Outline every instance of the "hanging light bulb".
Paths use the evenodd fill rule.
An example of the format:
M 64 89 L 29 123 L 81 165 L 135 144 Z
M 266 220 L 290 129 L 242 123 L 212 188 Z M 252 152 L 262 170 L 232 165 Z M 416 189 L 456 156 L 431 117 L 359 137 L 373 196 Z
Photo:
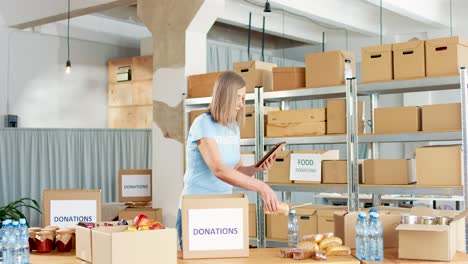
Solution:
M 272 12 L 270 4 L 268 0 L 267 0 L 265 4 L 264 12 L 268 12 L 266 13 Z
M 69 60 L 67 60 L 66 64 L 66 68 L 65 70 L 66 74 L 70 74 L 71 72 L 71 61 Z
M 71 70 L 70 52 L 69 38 L 70 20 L 70 0 L 68 0 L 68 12 L 67 29 L 67 52 L 68 56 L 67 57 L 66 66 L 65 70 L 66 74 L 70 74 Z

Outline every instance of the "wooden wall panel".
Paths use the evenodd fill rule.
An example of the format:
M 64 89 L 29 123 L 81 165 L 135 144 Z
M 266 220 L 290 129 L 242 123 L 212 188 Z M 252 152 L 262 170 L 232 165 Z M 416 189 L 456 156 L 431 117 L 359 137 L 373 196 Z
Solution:
M 121 83 L 111 83 L 109 84 L 108 95 L 108 104 L 110 107 L 117 106 L 129 106 L 134 104 L 134 88 L 132 84 L 132 83 L 127 82 L 123 82 Z
M 139 57 L 133 57 L 132 70 L 132 80 L 138 81 L 147 80 L 152 80 L 153 74 L 153 61 L 152 56 L 143 56 Z
M 153 87 L 152 80 L 149 80 L 145 81 L 133 81 L 133 104 L 136 105 L 152 105 L 152 95 Z

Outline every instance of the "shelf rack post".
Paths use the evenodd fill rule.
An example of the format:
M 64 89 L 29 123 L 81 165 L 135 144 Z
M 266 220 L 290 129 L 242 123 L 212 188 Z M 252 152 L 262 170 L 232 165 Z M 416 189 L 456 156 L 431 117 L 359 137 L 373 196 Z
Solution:
M 465 210 L 468 209 L 468 190 L 467 186 L 468 182 L 468 126 L 467 122 L 468 108 L 468 82 L 467 71 L 466 67 L 460 67 L 460 84 L 461 100 L 461 104 L 462 110 L 461 108 L 462 132 L 462 140 L 463 170 L 463 187 L 464 205 L 463 207 Z M 468 242 L 468 234 L 468 229 L 465 229 L 465 243 Z M 465 252 L 468 252 L 468 247 L 468 243 L 467 244 L 467 248 L 465 248 Z
M 347 166 L 348 188 L 348 211 L 357 211 L 359 208 L 359 194 L 358 177 L 359 179 L 358 170 L 358 155 L 357 122 L 357 90 L 356 77 L 346 78 L 346 108 L 347 140 Z
M 374 93 L 370 95 L 371 125 L 371 131 L 374 135 L 375 133 L 375 109 L 378 108 L 379 95 Z M 370 147 L 371 147 L 371 158 L 374 159 L 378 159 L 380 154 L 380 148 L 379 143 L 373 142 Z M 381 204 L 381 195 L 379 194 L 372 194 L 372 202 L 373 206 L 380 206 Z
M 255 142 L 255 156 L 256 162 L 262 158 L 264 151 L 264 117 L 263 108 L 264 104 L 263 95 L 263 87 L 255 87 L 255 95 L 254 99 L 255 111 L 255 133 L 256 137 Z M 264 204 L 260 194 L 257 192 L 257 206 L 256 210 L 257 216 L 257 248 L 266 248 L 265 220 L 264 209 Z M 264 181 L 264 171 L 260 171 L 256 174 L 256 178 L 261 181 Z

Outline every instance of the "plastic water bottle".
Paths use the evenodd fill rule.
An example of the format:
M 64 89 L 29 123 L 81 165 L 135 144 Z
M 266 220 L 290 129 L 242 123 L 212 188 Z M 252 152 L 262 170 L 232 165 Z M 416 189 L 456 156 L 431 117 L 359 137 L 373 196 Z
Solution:
M 21 258 L 20 253 L 21 246 L 18 240 L 19 236 L 19 222 L 17 221 L 13 221 L 12 225 L 13 229 L 12 233 L 10 236 L 9 248 L 10 252 L 11 259 L 14 260 L 10 263 L 21 263 L 17 260 L 20 258 Z
M 358 217 L 356 224 L 356 255 L 358 259 L 363 260 L 368 260 L 369 258 L 369 245 L 368 226 L 368 222 L 366 218 L 366 213 L 364 212 L 359 212 Z
M 19 237 L 18 241 L 20 246 L 19 256 L 17 259 L 17 263 L 24 264 L 29 264 L 30 262 L 29 238 L 29 234 L 28 227 L 26 224 L 26 220 L 24 219 L 20 219 L 19 224 Z
M 295 210 L 291 210 L 289 215 L 288 224 L 288 247 L 290 248 L 296 248 L 299 240 L 298 234 L 299 230 L 299 225 L 298 218 L 297 218 Z
M 370 219 L 371 219 L 369 228 L 370 246 L 370 258 L 372 261 L 376 261 L 378 262 L 383 261 L 384 256 L 383 245 L 383 231 L 381 222 L 379 218 L 379 214 L 375 213 L 371 213 L 370 215 Z
M 8 220 L 4 220 L 2 223 L 2 227 L 3 233 L 1 244 L 2 246 L 1 251 L 2 249 L 2 258 L 3 264 L 6 264 L 11 263 L 10 253 L 9 248 L 10 230 L 9 226 L 9 222 Z

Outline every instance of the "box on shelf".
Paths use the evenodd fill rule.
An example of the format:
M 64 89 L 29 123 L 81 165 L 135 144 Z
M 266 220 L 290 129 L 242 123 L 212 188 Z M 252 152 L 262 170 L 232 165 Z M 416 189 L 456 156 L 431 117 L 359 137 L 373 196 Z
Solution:
M 241 257 L 249 257 L 249 206 L 247 197 L 243 194 L 233 194 L 231 195 L 187 195 L 182 197 L 182 215 L 183 259 Z
M 72 227 L 75 228 L 75 235 L 76 247 L 75 254 L 76 252 L 76 257 L 82 260 L 89 262 L 93 262 L 92 255 L 92 229 L 87 228 L 76 225 Z M 102 225 L 105 223 L 109 223 L 117 227 L 117 221 L 109 221 L 107 222 L 97 222 L 101 226 L 94 229 L 104 229 L 109 228 Z
M 347 184 L 347 160 L 322 160 L 322 184 Z M 363 183 L 362 172 L 362 162 L 359 162 L 359 183 Z
M 317 234 L 317 221 L 316 206 L 306 206 L 304 207 L 295 208 L 299 223 L 299 241 L 304 235 L 311 234 Z M 271 239 L 286 240 L 288 239 L 288 216 L 280 215 L 266 215 L 266 237 Z
M 393 52 L 394 72 L 394 79 L 399 80 L 417 78 L 422 78 L 426 76 L 425 65 L 425 44 L 424 40 L 417 40 L 408 42 L 393 44 L 392 48 Z
M 208 109 L 202 109 L 200 110 L 193 110 L 189 112 L 189 127 L 190 127 L 196 118 L 200 115 L 204 113 L 207 113 L 208 111 Z
M 334 99 L 332 100 L 327 100 L 326 104 L 327 106 L 326 110 L 327 130 L 326 134 L 346 134 L 347 129 L 346 122 L 346 99 Z M 364 133 L 364 105 L 362 101 L 358 101 L 358 133 Z
M 462 160 L 461 145 L 447 145 L 445 146 L 429 146 L 416 148 L 416 166 L 417 184 L 424 186 L 462 186 Z
M 468 214 L 468 211 L 439 211 L 427 208 L 412 208 L 410 214 L 420 216 L 447 216 L 453 218 L 449 225 L 400 224 L 395 228 L 398 232 L 398 258 L 403 259 L 434 260 L 432 261 L 451 261 L 457 251 L 465 252 L 465 218 Z M 421 241 L 424 241 L 424 246 L 421 246 Z
M 451 104 L 444 104 L 426 105 L 421 107 L 422 111 L 422 131 L 426 132 L 443 131 L 461 131 L 461 103 L 453 103 Z
M 94 264 L 113 264 L 136 263 L 177 263 L 177 235 L 175 229 L 169 228 L 157 230 L 153 230 L 130 232 L 125 232 L 127 226 L 116 226 L 103 229 L 92 229 L 92 256 Z
M 374 122 L 375 128 L 375 133 L 381 134 L 390 133 L 415 133 L 421 130 L 421 108 L 414 106 L 407 107 L 399 107 L 377 108 L 374 111 L 375 118 Z
M 118 217 L 119 219 L 132 220 L 139 214 L 144 214 L 155 221 L 161 222 L 161 224 L 163 220 L 162 213 L 162 208 L 137 207 L 134 207 L 130 208 L 130 207 L 119 211 Z
M 459 68 L 463 66 L 468 67 L 468 40 L 461 37 L 455 36 L 456 37 L 439 38 L 437 39 L 427 40 L 425 45 L 426 51 L 426 72 L 428 77 L 458 75 L 459 73 Z
M 305 88 L 305 67 L 274 67 L 273 70 L 273 91 L 287 90 L 291 90 L 296 89 Z
M 324 135 L 326 131 L 326 108 L 313 108 L 311 109 L 276 111 L 269 112 L 267 126 L 267 137 L 277 137 L 300 136 L 311 136 Z
M 339 159 L 339 150 L 303 150 L 291 151 L 287 151 L 278 151 L 275 162 L 270 168 L 266 178 L 268 183 L 290 183 L 294 180 L 295 183 L 321 183 L 321 160 L 335 160 Z
M 362 80 L 364 83 L 375 82 L 389 81 L 393 80 L 393 63 L 392 44 L 386 44 L 384 45 L 365 47 L 361 49 L 362 59 Z
M 101 222 L 101 190 L 64 189 L 57 189 L 55 190 L 43 190 L 42 200 L 43 216 L 42 222 L 44 226 L 57 226 L 62 228 L 75 226 L 79 222 Z
M 214 86 L 215 82 L 218 78 L 223 72 L 214 72 L 210 73 L 202 74 L 188 76 L 187 83 L 188 81 L 188 98 L 208 97 L 212 96 Z
M 309 88 L 313 88 L 329 86 L 339 86 L 345 84 L 345 60 L 351 60 L 352 73 L 356 73 L 355 62 L 355 57 L 353 53 L 340 50 L 336 51 L 322 52 L 318 53 L 306 54 L 305 58 L 306 64 L 306 86 Z
M 245 116 L 243 122 L 240 127 L 240 131 L 241 137 L 242 139 L 251 138 L 255 138 L 255 107 L 253 106 L 246 106 L 244 112 Z M 276 111 L 280 109 L 276 107 L 263 107 L 264 118 L 264 122 L 266 125 L 268 118 L 269 114 L 275 111 Z M 264 134 L 266 134 L 266 129 L 264 129 Z
M 398 248 L 398 233 L 394 227 L 400 223 L 400 218 L 402 213 L 407 213 L 411 210 L 404 208 L 378 207 L 379 217 L 382 223 L 383 231 L 383 239 L 385 248 Z M 355 226 L 358 216 L 358 212 L 350 212 L 342 211 L 334 214 L 335 226 L 335 235 L 341 238 L 346 246 L 353 248 L 355 248 Z
M 143 202 L 152 201 L 152 170 L 143 169 L 141 170 L 119 170 L 118 181 L 118 186 L 119 202 Z
M 363 165 L 364 177 L 364 184 L 377 185 L 404 185 L 416 183 L 417 179 L 415 169 L 415 160 L 395 159 L 377 159 L 375 160 L 364 160 Z
M 335 232 L 335 223 L 334 214 L 337 213 L 343 212 L 347 209 L 346 208 L 345 206 L 336 206 L 332 207 L 324 207 L 319 209 L 318 207 L 317 212 L 317 218 L 318 216 L 317 225 L 317 233 L 323 234 L 321 233 Z
M 256 204 L 254 203 L 250 203 L 249 206 L 249 237 L 256 237 L 257 235 L 257 225 L 256 208 Z
M 256 86 L 263 86 L 264 91 L 272 91 L 273 87 L 273 74 L 272 69 L 278 65 L 270 63 L 259 61 L 245 61 L 243 62 L 238 62 L 233 64 L 233 71 L 239 74 L 243 77 L 247 84 L 247 93 L 253 93 Z

